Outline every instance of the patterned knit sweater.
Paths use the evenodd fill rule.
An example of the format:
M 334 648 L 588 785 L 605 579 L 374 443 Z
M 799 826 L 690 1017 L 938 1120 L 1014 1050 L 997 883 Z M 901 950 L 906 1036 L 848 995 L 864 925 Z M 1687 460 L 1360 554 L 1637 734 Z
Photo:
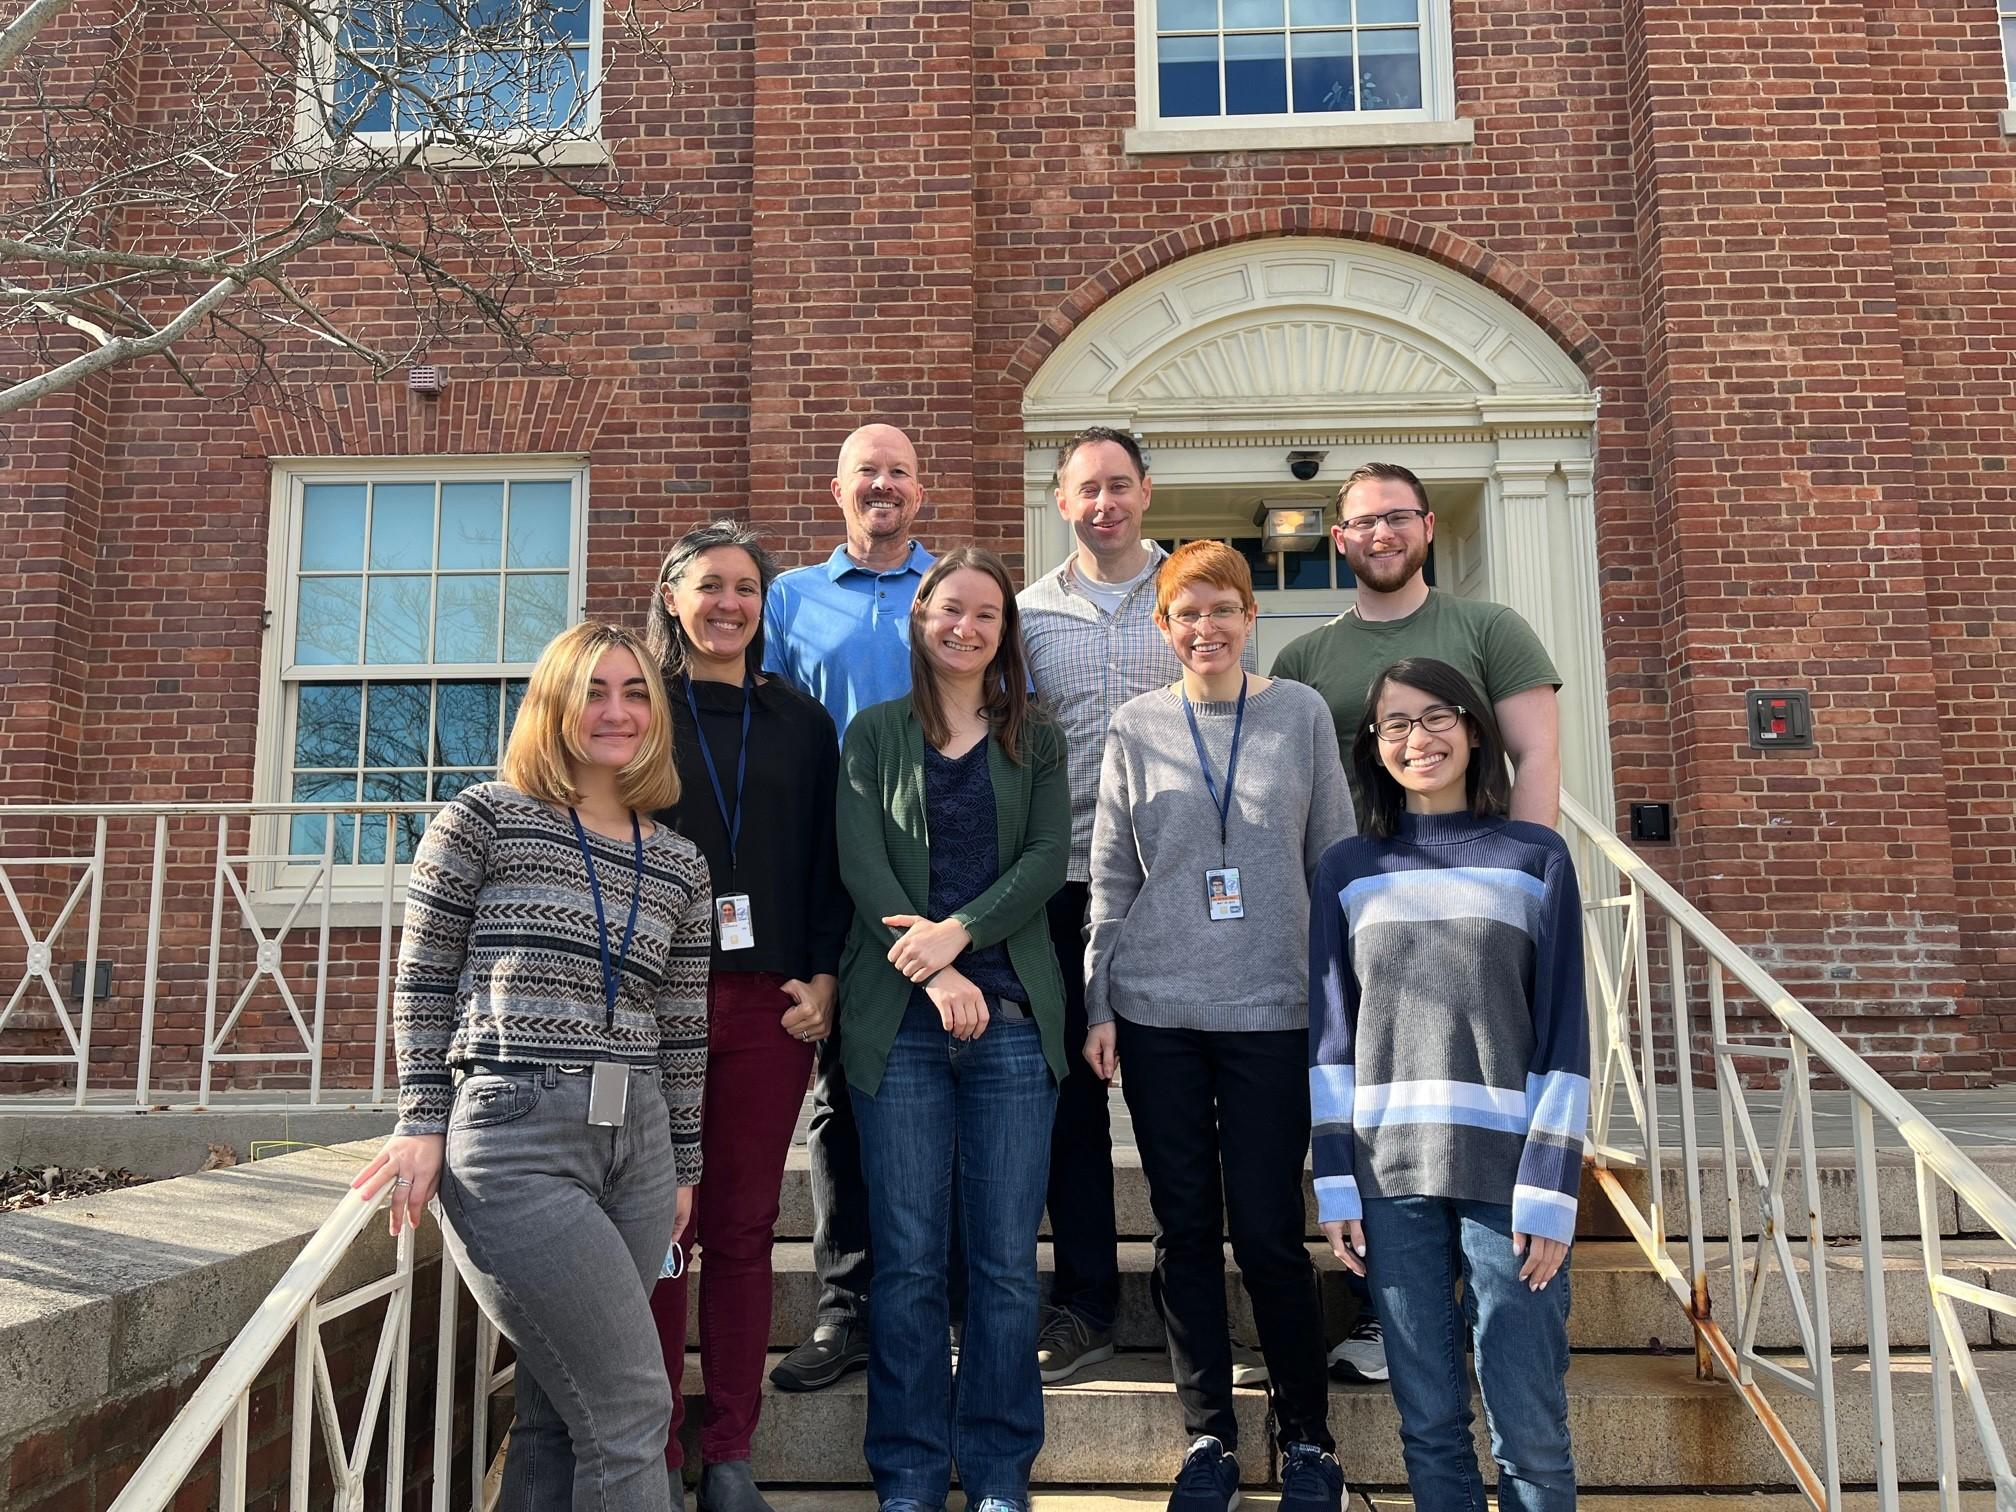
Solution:
M 662 825 L 645 838 L 642 895 L 612 1022 L 607 1020 L 593 904 L 583 860 L 569 817 L 499 781 L 468 788 L 433 817 L 411 867 L 394 1002 L 400 1088 L 398 1134 L 444 1133 L 453 1099 L 452 1066 L 480 1059 L 578 1065 L 604 1060 L 658 1066 L 680 1183 L 689 1186 L 700 1179 L 700 1110 L 707 1055 L 706 993 L 712 919 L 708 868 L 690 842 Z M 632 843 L 587 832 L 602 890 L 611 962 L 621 948 L 636 872 Z
M 1310 1065 L 1313 1169 L 1322 1222 L 1361 1218 L 1363 1197 L 1433 1196 L 1511 1205 L 1513 1231 L 1573 1242 L 1588 1102 L 1588 1052 L 1579 895 L 1566 845 L 1555 832 L 1529 823 L 1454 815 L 1404 817 L 1394 840 L 1346 839 L 1324 855 L 1313 890 L 1310 929 Z

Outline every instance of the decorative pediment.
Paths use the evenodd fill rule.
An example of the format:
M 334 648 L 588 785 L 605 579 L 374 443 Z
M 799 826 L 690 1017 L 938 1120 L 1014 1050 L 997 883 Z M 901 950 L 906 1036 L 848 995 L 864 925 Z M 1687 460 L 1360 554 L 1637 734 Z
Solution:
M 1480 425 L 1513 413 L 1572 423 L 1593 420 L 1596 400 L 1576 366 L 1527 315 L 1491 290 L 1420 256 L 1376 244 L 1312 237 L 1238 243 L 1177 262 L 1121 291 L 1086 318 L 1061 342 L 1025 390 L 1023 413 L 1031 437 L 1092 422 L 1152 424 L 1157 430 L 1294 429 L 1398 419 Z

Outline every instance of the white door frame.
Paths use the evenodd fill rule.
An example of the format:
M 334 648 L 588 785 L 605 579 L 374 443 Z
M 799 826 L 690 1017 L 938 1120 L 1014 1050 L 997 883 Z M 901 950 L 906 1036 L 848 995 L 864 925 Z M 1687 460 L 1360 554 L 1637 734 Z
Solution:
M 1339 239 L 1297 237 L 1236 244 L 1180 261 L 1119 293 L 1072 330 L 1024 392 L 1025 565 L 1031 580 L 1064 560 L 1073 542 L 1055 507 L 1051 479 L 1056 445 L 1087 423 L 1115 424 L 1140 436 L 1158 484 L 1289 488 L 1288 451 L 1323 452 L 1319 481 L 1329 486 L 1369 460 L 1402 461 L 1428 482 L 1482 481 L 1489 593 L 1531 623 L 1561 671 L 1563 786 L 1599 814 L 1614 811 L 1594 517 L 1594 425 L 1599 397 L 1538 325 L 1503 298 L 1434 262 L 1396 249 Z

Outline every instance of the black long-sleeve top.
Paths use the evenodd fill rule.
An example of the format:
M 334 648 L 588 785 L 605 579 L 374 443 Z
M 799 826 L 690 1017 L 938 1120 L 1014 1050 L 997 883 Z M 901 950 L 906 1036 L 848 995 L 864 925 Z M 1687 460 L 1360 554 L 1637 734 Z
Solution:
M 715 896 L 748 895 L 756 940 L 752 948 L 722 951 L 716 930 L 712 970 L 771 972 L 805 981 L 818 974 L 837 974 L 852 907 L 839 880 L 834 816 L 838 774 L 838 741 L 832 718 L 819 703 L 774 676 L 755 685 L 739 849 L 731 866 L 728 833 L 696 739 L 683 676 L 666 679 L 674 726 L 674 761 L 681 780 L 680 802 L 656 816 L 693 842 L 708 862 Z M 725 800 L 733 811 L 744 692 L 739 685 L 701 680 L 692 685 Z

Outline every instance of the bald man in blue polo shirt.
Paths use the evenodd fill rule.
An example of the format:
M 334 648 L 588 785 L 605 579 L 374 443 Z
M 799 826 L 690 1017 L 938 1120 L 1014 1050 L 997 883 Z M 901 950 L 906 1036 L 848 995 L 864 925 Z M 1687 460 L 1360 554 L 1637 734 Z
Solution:
M 869 424 L 845 439 L 831 487 L 845 519 L 846 540 L 827 561 L 783 573 L 771 586 L 765 610 L 765 667 L 823 704 L 841 735 L 860 710 L 910 692 L 908 615 L 921 579 L 935 559 L 908 533 L 924 501 L 915 448 L 902 430 L 886 424 Z M 861 1172 L 858 1137 L 839 1055 L 838 1023 L 821 1046 L 808 1138 L 815 1217 L 814 1256 L 822 1287 L 814 1333 L 774 1368 L 771 1380 L 781 1390 L 818 1390 L 867 1365 L 866 1309 L 872 1272 L 866 1191 Z

